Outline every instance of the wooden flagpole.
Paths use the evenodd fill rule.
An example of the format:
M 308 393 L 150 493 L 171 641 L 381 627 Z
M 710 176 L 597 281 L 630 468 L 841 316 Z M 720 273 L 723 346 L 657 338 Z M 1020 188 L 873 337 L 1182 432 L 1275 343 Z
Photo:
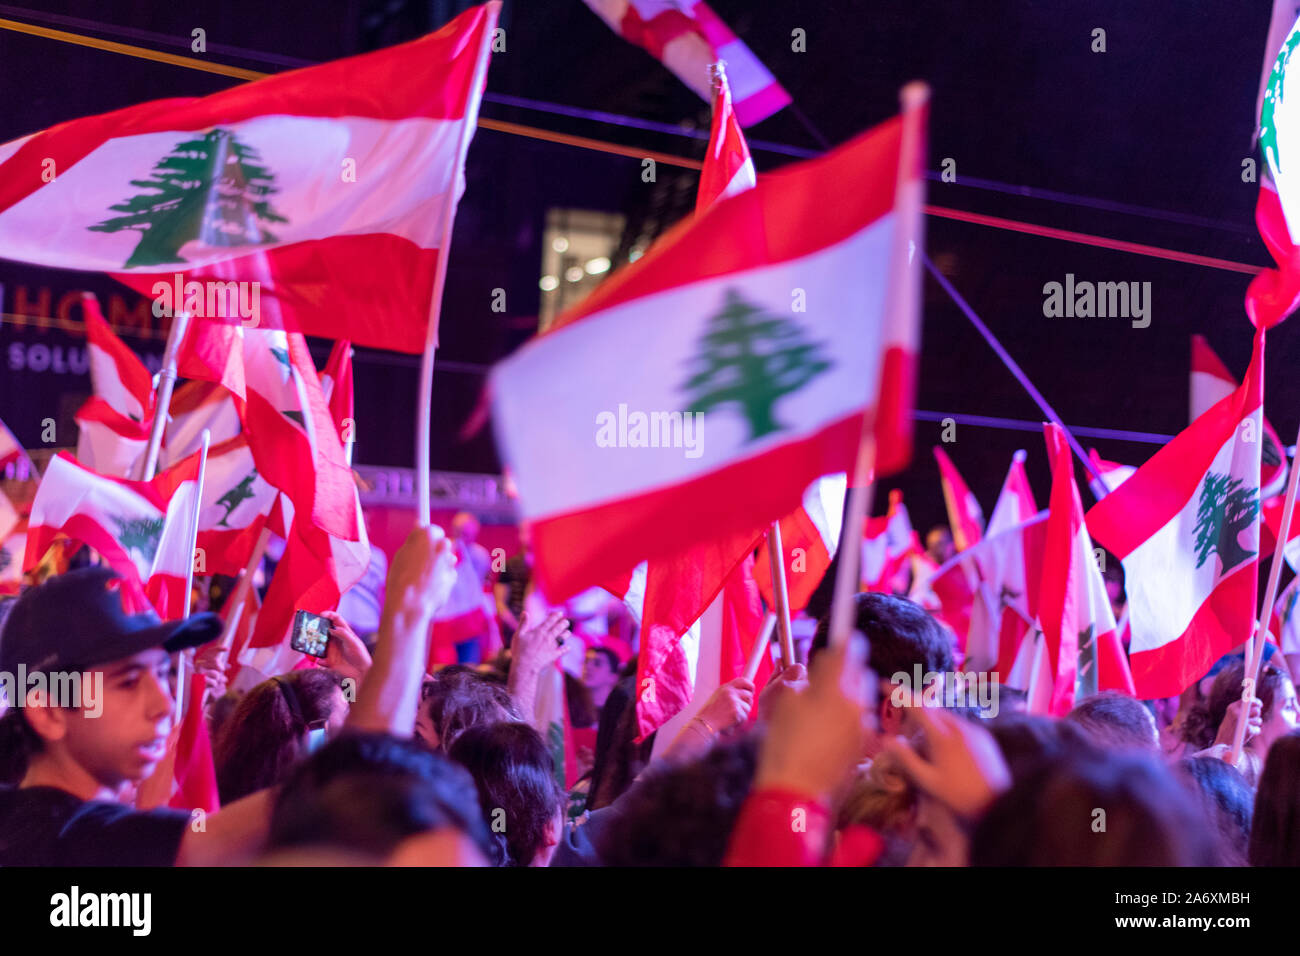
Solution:
M 177 357 L 190 321 L 189 312 L 178 311 L 174 315 L 164 352 L 163 363 L 156 392 L 154 416 L 142 466 L 141 480 L 148 481 L 155 477 L 162 438 L 167 423 L 171 397 L 177 376 Z
M 479 98 L 485 85 L 488 62 L 490 58 L 492 37 L 499 11 L 499 4 L 488 4 L 490 9 L 484 31 L 457 150 L 453 176 L 446 195 L 443 210 L 443 227 L 438 250 L 424 351 L 422 355 L 417 413 L 416 442 L 417 526 L 427 527 L 431 520 L 431 499 L 430 476 L 432 386 L 435 355 L 438 345 L 438 330 L 455 215 L 459 197 L 457 188 L 464 176 L 464 166 L 469 146 L 476 124 Z
M 188 527 L 188 559 L 183 605 L 183 619 L 188 619 L 191 614 L 194 566 L 204 486 L 205 473 L 211 439 L 211 431 L 205 428 L 201 435 L 201 447 L 194 501 Z M 176 702 L 176 710 L 178 722 L 184 715 L 185 691 L 187 679 L 186 666 L 187 659 L 186 652 L 182 651 L 178 656 Z
M 1271 559 L 1269 577 L 1255 635 L 1248 641 L 1243 682 L 1242 704 L 1235 729 L 1230 761 L 1235 766 L 1244 748 L 1245 736 L 1249 721 L 1249 712 L 1262 660 L 1268 624 L 1277 594 L 1287 537 L 1290 529 L 1300 475 L 1300 455 L 1292 464 L 1284 505 L 1282 522 Z M 1297 445 L 1300 445 L 1300 430 L 1297 431 Z M 1262 527 L 1262 509 L 1260 523 Z
M 911 307 L 907 284 L 913 280 L 908 271 L 919 267 L 913 260 L 912 242 L 919 242 L 919 237 L 911 234 L 912 223 L 921 221 L 920 192 L 907 189 L 916 170 L 923 167 L 923 158 L 920 154 L 922 140 L 921 111 L 929 99 L 929 88 L 923 83 L 909 83 L 900 93 L 903 123 L 899 157 L 899 173 L 896 187 L 895 208 L 901 210 L 890 254 L 889 286 L 886 296 L 886 316 L 893 315 L 898 309 Z M 841 647 L 847 643 L 852 633 L 855 603 L 854 596 L 858 590 L 861 553 L 859 543 L 873 490 L 876 453 L 873 420 L 865 415 L 855 462 L 845 521 L 837 554 L 837 572 L 832 599 L 829 641 L 831 647 Z M 921 248 L 915 248 L 917 260 L 923 255 Z M 869 408 L 874 404 L 869 397 Z

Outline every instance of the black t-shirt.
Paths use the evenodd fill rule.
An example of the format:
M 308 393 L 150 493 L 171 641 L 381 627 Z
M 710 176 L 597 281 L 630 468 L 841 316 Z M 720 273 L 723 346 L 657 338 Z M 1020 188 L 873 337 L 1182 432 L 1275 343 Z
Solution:
M 141 811 L 110 802 L 84 801 L 65 791 L 50 787 L 0 788 L 0 866 L 173 866 L 191 814 L 181 810 L 161 809 Z
M 506 605 L 517 620 L 522 616 L 528 586 L 531 576 L 531 566 L 524 554 L 520 553 L 508 559 L 505 567 L 498 577 L 498 583 L 506 585 L 507 593 Z

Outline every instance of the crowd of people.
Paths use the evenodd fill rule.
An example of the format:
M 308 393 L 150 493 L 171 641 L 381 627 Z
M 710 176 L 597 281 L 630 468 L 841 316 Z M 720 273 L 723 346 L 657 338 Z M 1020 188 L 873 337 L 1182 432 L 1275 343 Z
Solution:
M 66 571 L 28 588 L 0 610 L 0 673 L 103 675 L 93 709 L 32 692 L 9 701 L 0 723 L 0 865 L 185 865 L 790 866 L 1300 865 L 1300 746 L 1295 685 L 1281 653 L 1266 661 L 1247 715 L 1247 746 L 1234 764 L 1231 745 L 1242 708 L 1243 657 L 1229 654 L 1173 712 L 1111 691 L 1084 698 L 1062 719 L 1025 713 L 1025 693 L 998 685 L 996 709 L 942 705 L 891 685 L 894 674 L 956 674 L 954 635 L 919 604 L 895 594 L 856 594 L 853 638 L 833 646 L 824 612 L 801 661 L 779 664 L 761 689 L 743 676 L 717 687 L 667 743 L 638 735 L 635 650 L 607 620 L 588 630 L 581 610 L 529 608 L 527 547 L 495 578 L 473 548 L 477 525 L 465 515 L 449 539 L 436 527 L 414 529 L 390 562 L 373 634 L 359 634 L 344 614 L 332 612 L 326 657 L 238 691 L 225 687 L 229 662 L 213 651 L 223 623 L 209 611 L 165 623 L 150 611 L 129 614 L 112 571 L 95 565 Z M 221 809 L 207 813 L 169 807 L 171 776 L 158 782 L 177 719 L 173 661 L 188 648 L 209 689 L 200 701 L 210 738 Z M 566 688 L 581 781 L 569 788 L 556 769 L 564 748 L 537 719 L 538 682 L 567 657 Z M 455 662 L 438 662 L 430 647 L 468 573 L 485 608 L 481 634 L 452 633 Z

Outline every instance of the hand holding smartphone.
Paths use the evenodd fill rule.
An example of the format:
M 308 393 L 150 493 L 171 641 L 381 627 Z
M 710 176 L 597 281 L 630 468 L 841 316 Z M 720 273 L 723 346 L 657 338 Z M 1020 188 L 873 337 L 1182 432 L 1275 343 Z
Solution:
M 323 616 L 299 609 L 295 614 L 291 636 L 290 645 L 293 650 L 312 657 L 321 658 L 325 656 L 329 641 L 331 626 L 329 620 Z

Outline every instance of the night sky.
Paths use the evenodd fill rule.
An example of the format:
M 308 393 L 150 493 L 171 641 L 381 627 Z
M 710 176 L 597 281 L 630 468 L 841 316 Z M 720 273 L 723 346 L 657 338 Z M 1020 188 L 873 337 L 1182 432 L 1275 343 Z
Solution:
M 916 78 L 933 87 L 928 169 L 953 159 L 958 181 L 929 183 L 929 204 L 1257 265 L 1269 262 L 1252 224 L 1258 183 L 1243 182 L 1270 8 L 1268 0 L 1017 2 L 1010 0 L 786 3 L 713 0 L 712 6 L 790 91 L 803 119 L 788 109 L 747 131 L 751 139 L 809 150 L 839 143 L 896 113 L 898 88 Z M 1013 233 L 931 216 L 926 221 L 928 252 L 1070 425 L 1172 434 L 1187 423 L 1189 336 L 1199 331 L 1239 377 L 1250 355 L 1251 331 L 1241 304 L 1249 275 Z M 468 186 L 456 220 L 435 383 L 434 469 L 498 471 L 491 428 L 463 441 L 457 435 L 479 400 L 485 369 L 535 330 L 545 210 L 558 206 L 610 211 L 664 228 L 692 206 L 697 174 L 661 166 L 658 184 L 642 183 L 640 161 L 480 129 L 468 154 Z M 507 53 L 494 56 L 481 115 L 699 159 L 704 141 L 503 105 L 492 97 L 515 97 L 707 130 L 707 107 L 653 58 L 619 39 L 578 0 L 506 0 Z M 188 55 L 192 28 L 206 30 L 209 60 L 270 72 L 401 42 L 438 27 L 466 5 L 441 2 L 118 2 L 45 2 L 39 10 L 0 6 L 0 16 Z M 232 85 L 228 78 L 0 30 L 0 141 L 69 119 L 163 97 L 204 95 Z M 1032 402 L 934 281 L 926 278 L 918 408 L 927 412 L 1040 420 Z M 410 466 L 417 357 L 357 350 L 358 463 Z M 962 426 L 948 451 L 988 513 L 1014 450 L 1024 446 L 1040 506 L 1046 503 L 1049 481 L 1041 434 Z M 1139 330 L 1123 319 L 1044 318 L 1043 286 L 1069 273 L 1081 280 L 1151 283 L 1151 324 Z M 66 422 L 89 389 L 88 378 L 12 371 L 6 361 L 0 381 L 0 414 L 27 444 L 39 445 L 40 419 L 53 413 Z M 1269 337 L 1265 412 L 1289 445 L 1300 417 L 1290 369 L 1300 360 L 1300 327 L 1291 323 Z M 938 424 L 917 422 L 915 464 L 897 479 L 919 530 L 943 518 L 932 446 Z M 106 278 L 0 263 L 5 313 L 13 312 L 15 287 L 126 293 Z M 1081 439 L 1109 458 L 1137 465 L 1156 449 L 1151 444 Z M 5 322 L 0 342 L 81 342 Z M 753 146 L 759 173 L 793 161 L 790 154 Z M 1056 202 L 976 185 L 1007 184 L 1062 195 Z M 507 312 L 490 310 L 493 288 L 507 289 Z M 806 30 L 807 52 L 791 51 L 791 30 Z M 1096 28 L 1105 29 L 1106 52 L 1091 51 Z M 136 340 L 141 350 L 161 352 L 160 340 Z

